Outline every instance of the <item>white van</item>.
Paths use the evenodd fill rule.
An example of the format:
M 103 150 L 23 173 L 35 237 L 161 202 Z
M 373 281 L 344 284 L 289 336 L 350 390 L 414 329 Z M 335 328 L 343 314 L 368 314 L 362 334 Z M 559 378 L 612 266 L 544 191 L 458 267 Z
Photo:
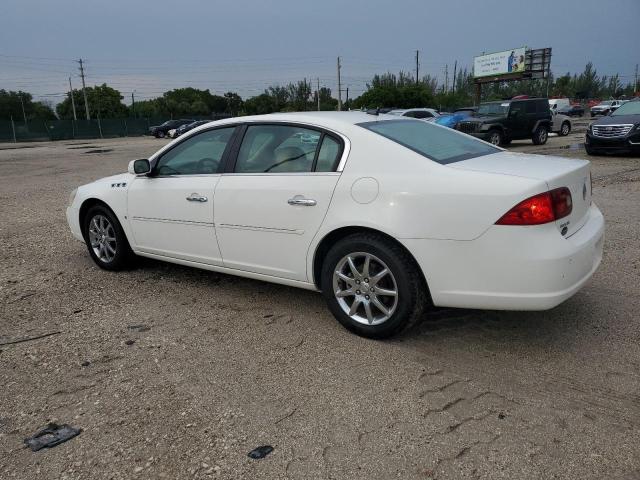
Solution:
M 554 112 L 561 108 L 570 106 L 570 100 L 567 98 L 561 98 L 557 99 L 550 99 L 548 100 L 550 107 L 550 109 Z

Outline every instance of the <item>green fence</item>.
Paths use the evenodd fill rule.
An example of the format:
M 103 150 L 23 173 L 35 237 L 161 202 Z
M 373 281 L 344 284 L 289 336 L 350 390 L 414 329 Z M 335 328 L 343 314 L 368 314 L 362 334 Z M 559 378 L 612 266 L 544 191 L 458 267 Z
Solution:
M 0 120 L 0 142 L 8 142 L 86 139 L 109 138 L 132 136 L 140 136 L 148 134 L 150 126 L 162 124 L 167 118 L 156 119 L 152 118 L 128 118 L 123 119 L 61 120 L 49 120 L 13 121 Z M 196 118 L 217 120 L 226 116 L 213 114 L 212 117 Z

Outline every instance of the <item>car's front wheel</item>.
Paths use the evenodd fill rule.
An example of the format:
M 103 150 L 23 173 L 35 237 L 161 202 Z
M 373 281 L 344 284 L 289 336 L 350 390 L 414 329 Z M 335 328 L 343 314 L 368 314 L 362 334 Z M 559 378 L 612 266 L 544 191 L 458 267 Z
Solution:
M 571 130 L 571 126 L 569 122 L 567 121 L 566 121 L 562 123 L 562 124 L 560 132 L 559 132 L 561 136 L 568 136 Z
M 134 255 L 130 247 L 125 234 L 119 222 L 113 213 L 107 207 L 100 205 L 95 205 L 89 209 L 84 218 L 83 229 L 85 241 L 90 255 L 96 264 L 101 268 L 114 271 L 125 269 L 130 266 Z
M 548 136 L 548 131 L 546 127 L 544 126 L 538 126 L 534 132 L 532 138 L 533 143 L 536 145 L 543 145 L 547 142 Z
M 419 268 L 407 252 L 398 244 L 380 235 L 364 233 L 351 235 L 337 242 L 326 255 L 321 272 L 321 287 L 329 308 L 338 321 L 346 328 L 362 336 L 372 338 L 386 338 L 408 327 L 419 320 L 426 305 L 428 296 Z
M 488 138 L 488 142 L 496 146 L 499 146 L 503 144 L 504 140 L 502 133 L 498 130 L 492 130 L 489 134 Z
M 157 131 L 155 135 L 157 139 L 158 138 L 163 138 L 165 137 L 165 133 L 162 131 Z

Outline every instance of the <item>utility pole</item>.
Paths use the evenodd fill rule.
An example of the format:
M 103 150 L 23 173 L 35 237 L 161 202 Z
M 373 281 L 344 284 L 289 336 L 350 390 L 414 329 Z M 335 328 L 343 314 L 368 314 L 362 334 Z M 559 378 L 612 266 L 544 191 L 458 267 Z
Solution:
M 79 59 L 79 66 L 82 82 L 82 88 L 84 100 L 85 107 L 86 119 L 88 120 L 90 119 L 89 108 L 86 92 L 85 78 L 83 66 L 83 60 Z
M 634 96 L 638 91 L 638 64 L 636 64 L 635 69 L 635 73 L 634 90 Z
M 319 77 L 317 77 L 317 111 L 320 111 L 320 86 Z
M 349 102 L 349 88 L 347 85 L 346 92 L 346 102 L 345 102 L 348 106 Z
M 19 95 L 22 109 L 23 117 L 25 126 L 27 125 L 27 121 L 26 116 L 23 99 L 22 94 Z
M 452 90 L 455 95 L 456 84 L 457 70 L 457 59 L 454 64 L 454 68 L 453 81 Z
M 131 93 L 132 103 L 132 113 L 135 119 L 135 101 L 134 92 Z
M 338 111 L 342 111 L 342 107 L 341 86 L 341 66 L 340 57 L 337 57 L 337 70 L 338 92 Z
M 77 120 L 76 109 L 72 86 L 71 81 L 71 77 L 69 77 L 69 85 L 70 87 L 69 94 L 72 106 L 74 120 Z
M 448 93 L 449 86 L 448 83 L 448 64 L 446 64 L 445 67 L 445 93 Z
M 416 57 L 415 55 L 416 63 L 416 84 L 420 83 L 419 82 L 419 50 L 416 50 Z

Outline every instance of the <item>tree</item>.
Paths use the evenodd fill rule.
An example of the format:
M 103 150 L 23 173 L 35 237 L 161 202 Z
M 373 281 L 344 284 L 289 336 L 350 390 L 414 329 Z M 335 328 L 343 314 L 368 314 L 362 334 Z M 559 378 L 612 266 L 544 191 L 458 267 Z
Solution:
M 101 86 L 87 87 L 86 90 L 87 99 L 89 106 L 89 111 L 91 119 L 100 118 L 125 118 L 128 114 L 128 109 L 121 101 L 123 98 L 118 90 L 112 88 L 103 83 Z M 73 110 L 70 98 L 66 97 L 56 108 L 59 117 L 65 119 L 73 118 Z M 84 96 L 82 90 L 74 89 L 72 93 L 75 102 L 77 115 L 79 119 L 85 118 Z
M 243 109 L 244 114 L 250 115 L 263 114 L 273 113 L 274 112 L 279 111 L 273 97 L 267 93 L 264 93 L 257 96 L 248 99 L 244 102 Z
M 242 108 L 243 102 L 242 98 L 238 94 L 234 92 L 228 92 L 223 95 L 226 100 L 227 104 L 225 109 L 225 113 L 228 113 L 234 116 L 238 115 Z
M 7 91 L 0 88 L 0 119 L 9 120 L 13 118 L 16 122 L 24 119 L 22 108 L 24 104 L 24 113 L 28 120 L 51 120 L 56 118 L 52 108 L 48 105 L 42 102 L 34 102 L 31 94 L 21 91 Z

